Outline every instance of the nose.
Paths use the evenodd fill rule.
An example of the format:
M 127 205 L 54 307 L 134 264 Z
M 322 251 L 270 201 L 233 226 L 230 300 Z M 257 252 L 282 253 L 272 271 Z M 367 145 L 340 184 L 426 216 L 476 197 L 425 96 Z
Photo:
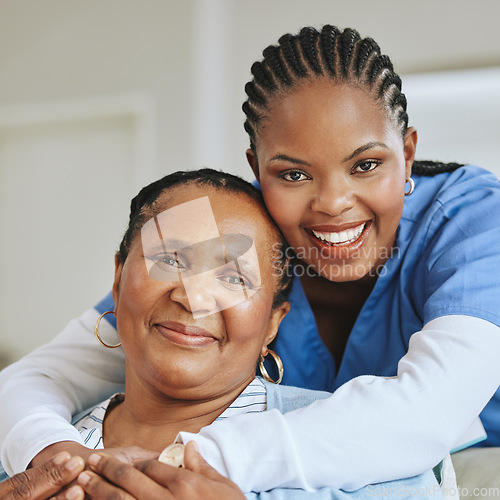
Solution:
M 356 196 L 351 182 L 340 175 L 327 179 L 323 179 L 316 184 L 314 195 L 311 201 L 310 208 L 316 212 L 321 212 L 333 217 L 341 215 L 351 209 L 356 204 Z
M 195 319 L 209 315 L 218 311 L 219 309 L 215 296 L 214 283 L 214 279 L 210 272 L 188 276 L 184 276 L 173 288 L 170 295 L 171 300 L 180 304 L 183 308 L 192 313 Z

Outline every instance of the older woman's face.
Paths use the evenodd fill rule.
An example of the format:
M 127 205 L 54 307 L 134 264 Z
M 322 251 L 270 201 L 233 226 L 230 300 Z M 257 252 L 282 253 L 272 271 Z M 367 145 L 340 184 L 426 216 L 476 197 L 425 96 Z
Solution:
M 247 197 L 203 186 L 185 185 L 163 192 L 158 201 L 157 215 L 148 221 L 134 240 L 125 264 L 117 264 L 114 291 L 118 330 L 127 361 L 127 383 L 133 379 L 171 397 L 190 399 L 213 397 L 244 386 L 254 377 L 256 361 L 276 332 L 287 306 L 273 311 L 272 304 L 277 282 L 272 263 L 272 247 L 278 241 L 265 211 Z

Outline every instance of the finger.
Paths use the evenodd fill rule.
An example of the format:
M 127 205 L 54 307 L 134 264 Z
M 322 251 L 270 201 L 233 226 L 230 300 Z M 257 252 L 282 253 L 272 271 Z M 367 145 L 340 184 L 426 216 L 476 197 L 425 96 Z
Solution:
M 185 469 L 176 467 L 160 462 L 157 460 L 147 460 L 143 461 L 138 461 L 133 464 L 135 468 L 159 484 L 171 490 L 172 486 L 186 479 L 186 476 L 192 476 L 191 472 Z
M 118 486 L 112 484 L 102 477 L 90 471 L 84 471 L 78 478 L 79 487 L 83 488 L 84 492 L 92 498 L 122 500 L 135 500 L 135 498 L 126 491 Z
M 134 465 L 145 474 L 153 479 L 158 483 L 166 486 L 171 494 L 168 498 L 212 500 L 230 499 L 232 500 L 245 498 L 243 494 L 236 485 L 209 466 L 200 456 L 195 466 L 204 470 L 204 475 L 185 468 L 177 468 L 160 462 L 156 460 L 152 460 L 135 463 Z M 196 461 L 196 451 L 193 446 L 192 453 L 193 453 L 192 462 Z M 186 460 L 186 453 L 183 458 Z
M 205 461 L 199 452 L 195 441 L 190 441 L 185 445 L 184 462 L 186 469 L 190 470 L 213 480 L 219 481 L 227 479 L 219 473 Z
M 99 475 L 93 474 L 89 472 L 85 472 L 80 475 L 78 481 L 83 486 L 84 490 L 92 496 L 107 498 L 103 493 L 113 492 L 116 496 L 109 496 L 109 498 L 124 499 L 135 498 L 152 500 L 156 498 L 167 500 L 173 498 L 166 489 L 130 464 L 123 463 L 114 457 L 99 453 L 89 456 L 89 463 L 93 471 Z M 129 494 L 129 496 L 122 496 L 125 494 Z M 109 481 L 104 481 L 104 478 Z M 111 487 L 115 488 L 113 491 Z
M 51 500 L 84 500 L 85 496 L 84 490 L 79 486 L 75 485 L 51 498 Z
M 52 459 L 41 466 L 25 471 L 12 477 L 8 482 L 10 482 L 10 492 L 6 495 L 1 497 L 5 500 L 22 500 L 27 499 L 34 500 L 45 499 L 58 492 L 65 486 L 75 479 L 84 468 L 85 464 L 81 457 L 71 457 L 66 451 L 58 454 Z

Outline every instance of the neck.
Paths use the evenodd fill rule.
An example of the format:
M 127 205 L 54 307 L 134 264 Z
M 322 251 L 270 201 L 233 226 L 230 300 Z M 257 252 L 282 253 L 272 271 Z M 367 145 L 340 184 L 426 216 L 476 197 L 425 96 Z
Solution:
M 170 397 L 151 388 L 146 388 L 127 374 L 126 379 L 125 401 L 107 411 L 103 426 L 104 447 L 111 447 L 140 446 L 143 448 L 160 452 L 167 446 L 172 443 L 180 431 L 196 433 L 202 428 L 210 424 L 227 409 L 254 377 L 227 393 L 216 397 L 203 400 L 197 399 L 181 399 Z

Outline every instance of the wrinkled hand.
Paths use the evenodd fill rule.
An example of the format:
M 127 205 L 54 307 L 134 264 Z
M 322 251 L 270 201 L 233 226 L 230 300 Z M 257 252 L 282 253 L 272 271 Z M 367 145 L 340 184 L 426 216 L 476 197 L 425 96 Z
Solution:
M 27 471 L 35 470 L 39 468 L 43 468 L 46 464 L 50 463 L 56 453 L 63 453 L 68 456 L 72 455 L 76 458 L 81 457 L 80 459 L 82 466 L 65 484 L 66 487 L 63 492 L 60 487 L 50 494 L 59 493 L 54 498 L 58 500 L 70 499 L 73 500 L 80 500 L 84 498 L 84 493 L 81 487 L 77 485 L 76 479 L 79 473 L 85 469 L 90 470 L 90 466 L 88 462 L 89 457 L 96 452 L 95 450 L 87 448 L 76 442 L 66 441 L 53 444 L 41 451 L 33 460 L 31 464 L 34 468 Z M 135 447 L 110 448 L 106 449 L 106 452 L 120 462 L 131 464 L 135 460 L 141 459 L 144 460 L 158 458 L 158 453 L 134 446 Z M 21 500 L 28 499 L 48 498 L 48 496 L 33 497 L 27 496 L 15 496 L 11 498 L 14 500 Z M 1 494 L 3 490 L 0 489 L 0 499 L 4 498 Z M 26 487 L 32 488 L 28 482 Z
M 83 472 L 77 480 L 90 498 L 116 500 L 171 500 L 176 499 L 225 500 L 234 500 L 245 499 L 244 495 L 233 482 L 221 475 L 206 462 L 197 451 L 192 441 L 186 447 L 184 459 L 185 469 L 176 468 L 155 460 L 144 460 L 137 462 L 133 466 L 123 463 L 103 453 L 91 457 L 89 461 L 93 472 Z
M 67 485 L 73 481 L 84 468 L 84 460 L 80 457 L 73 457 L 67 452 L 62 452 L 53 457 L 52 459 L 43 464 L 18 474 L 0 484 L 0 498 L 4 500 L 41 500 L 46 499 L 59 492 Z

